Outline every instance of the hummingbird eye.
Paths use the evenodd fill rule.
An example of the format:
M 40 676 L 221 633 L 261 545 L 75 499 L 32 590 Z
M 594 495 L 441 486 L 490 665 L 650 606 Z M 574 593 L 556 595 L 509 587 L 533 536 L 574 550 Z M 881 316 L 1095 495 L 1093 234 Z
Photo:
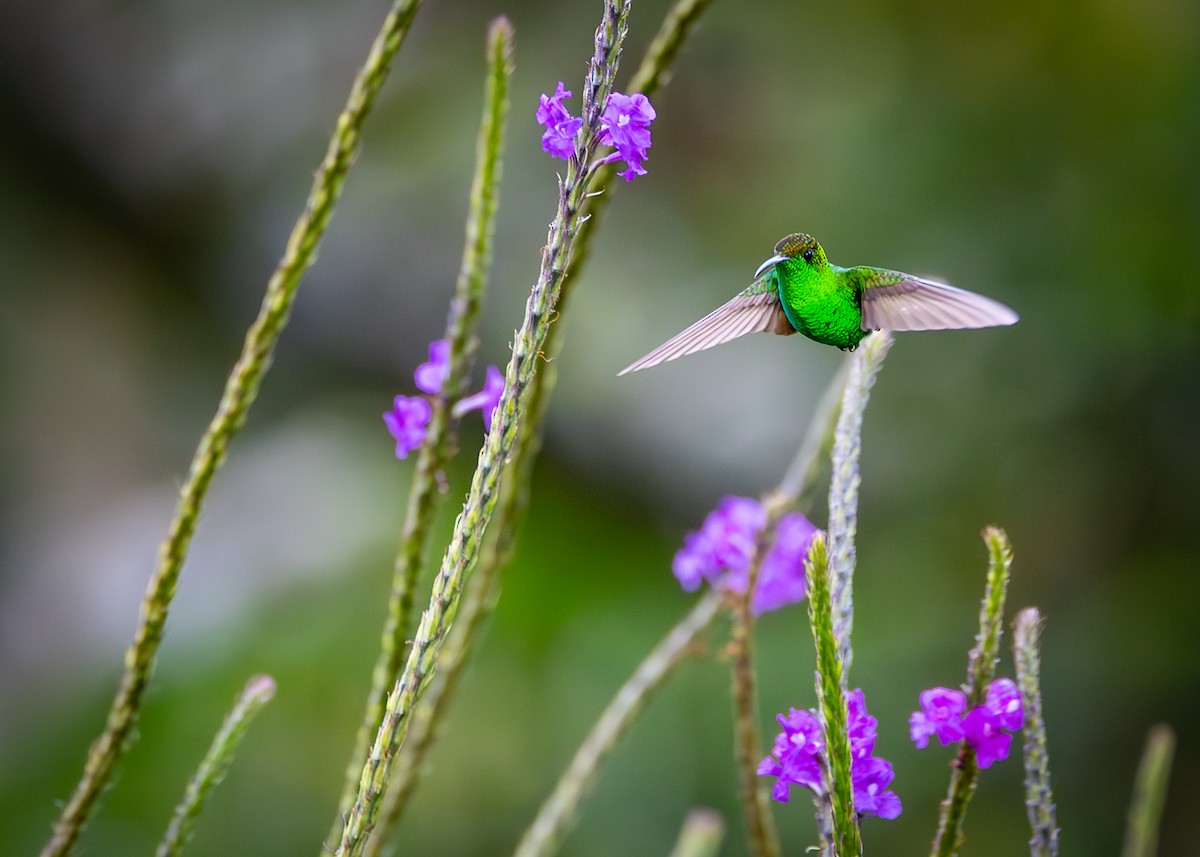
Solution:
M 814 250 L 810 248 L 804 251 L 802 255 L 803 259 L 808 263 L 812 264 L 814 257 Z

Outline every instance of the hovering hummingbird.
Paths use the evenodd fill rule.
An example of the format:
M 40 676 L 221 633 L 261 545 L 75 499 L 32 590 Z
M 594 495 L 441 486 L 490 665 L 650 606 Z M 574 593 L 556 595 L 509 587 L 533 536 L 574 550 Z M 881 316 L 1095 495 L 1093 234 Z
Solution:
M 895 271 L 866 266 L 843 268 L 829 262 L 821 245 L 808 234 L 794 233 L 778 241 L 771 256 L 755 271 L 755 281 L 737 296 L 618 373 L 623 375 L 718 345 L 749 333 L 764 332 L 787 335 L 798 332 L 818 342 L 852 351 L 871 330 L 921 330 L 977 328 L 1010 325 L 1019 320 L 1015 312 L 995 300 L 955 287 Z

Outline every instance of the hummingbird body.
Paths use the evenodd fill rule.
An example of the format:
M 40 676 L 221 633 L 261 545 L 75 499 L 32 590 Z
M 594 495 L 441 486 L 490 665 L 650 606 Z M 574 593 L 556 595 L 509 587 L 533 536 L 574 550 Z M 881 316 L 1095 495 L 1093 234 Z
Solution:
M 754 283 L 737 296 L 619 373 L 636 371 L 717 345 L 750 332 L 771 332 L 784 335 L 800 332 L 814 341 L 852 351 L 870 330 L 918 330 L 975 328 L 1013 324 L 1019 319 L 1011 309 L 984 296 L 896 271 L 866 266 L 844 268 L 830 263 L 819 243 L 809 235 L 797 232 L 778 241 L 774 254 L 757 269 Z

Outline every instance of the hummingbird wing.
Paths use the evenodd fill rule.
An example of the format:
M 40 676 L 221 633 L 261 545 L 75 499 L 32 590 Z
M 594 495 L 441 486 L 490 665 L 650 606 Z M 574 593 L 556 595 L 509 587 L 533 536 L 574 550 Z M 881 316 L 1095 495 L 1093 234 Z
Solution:
M 771 332 L 781 335 L 787 335 L 797 332 L 785 315 L 774 285 L 773 272 L 769 272 L 751 286 L 680 333 L 619 372 L 618 376 L 643 369 L 712 347 L 750 333 Z
M 866 330 L 883 329 L 897 331 L 980 328 L 1013 325 L 1018 319 L 1017 314 L 1007 306 L 984 296 L 948 285 L 902 273 L 865 267 L 850 269 L 862 285 L 862 328 Z

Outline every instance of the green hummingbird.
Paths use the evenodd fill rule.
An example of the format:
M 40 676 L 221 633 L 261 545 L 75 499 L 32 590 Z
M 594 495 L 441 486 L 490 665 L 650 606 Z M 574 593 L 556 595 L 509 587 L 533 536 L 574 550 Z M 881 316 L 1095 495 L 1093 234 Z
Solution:
M 806 233 L 793 233 L 778 241 L 773 255 L 757 268 L 754 282 L 735 297 L 618 373 L 623 375 L 718 345 L 749 333 L 768 332 L 786 336 L 798 332 L 818 342 L 853 351 L 870 330 L 922 330 L 978 328 L 1011 325 L 1019 319 L 1016 313 L 1005 305 L 984 296 L 905 273 L 867 266 L 841 267 L 829 262 L 821 245 Z

